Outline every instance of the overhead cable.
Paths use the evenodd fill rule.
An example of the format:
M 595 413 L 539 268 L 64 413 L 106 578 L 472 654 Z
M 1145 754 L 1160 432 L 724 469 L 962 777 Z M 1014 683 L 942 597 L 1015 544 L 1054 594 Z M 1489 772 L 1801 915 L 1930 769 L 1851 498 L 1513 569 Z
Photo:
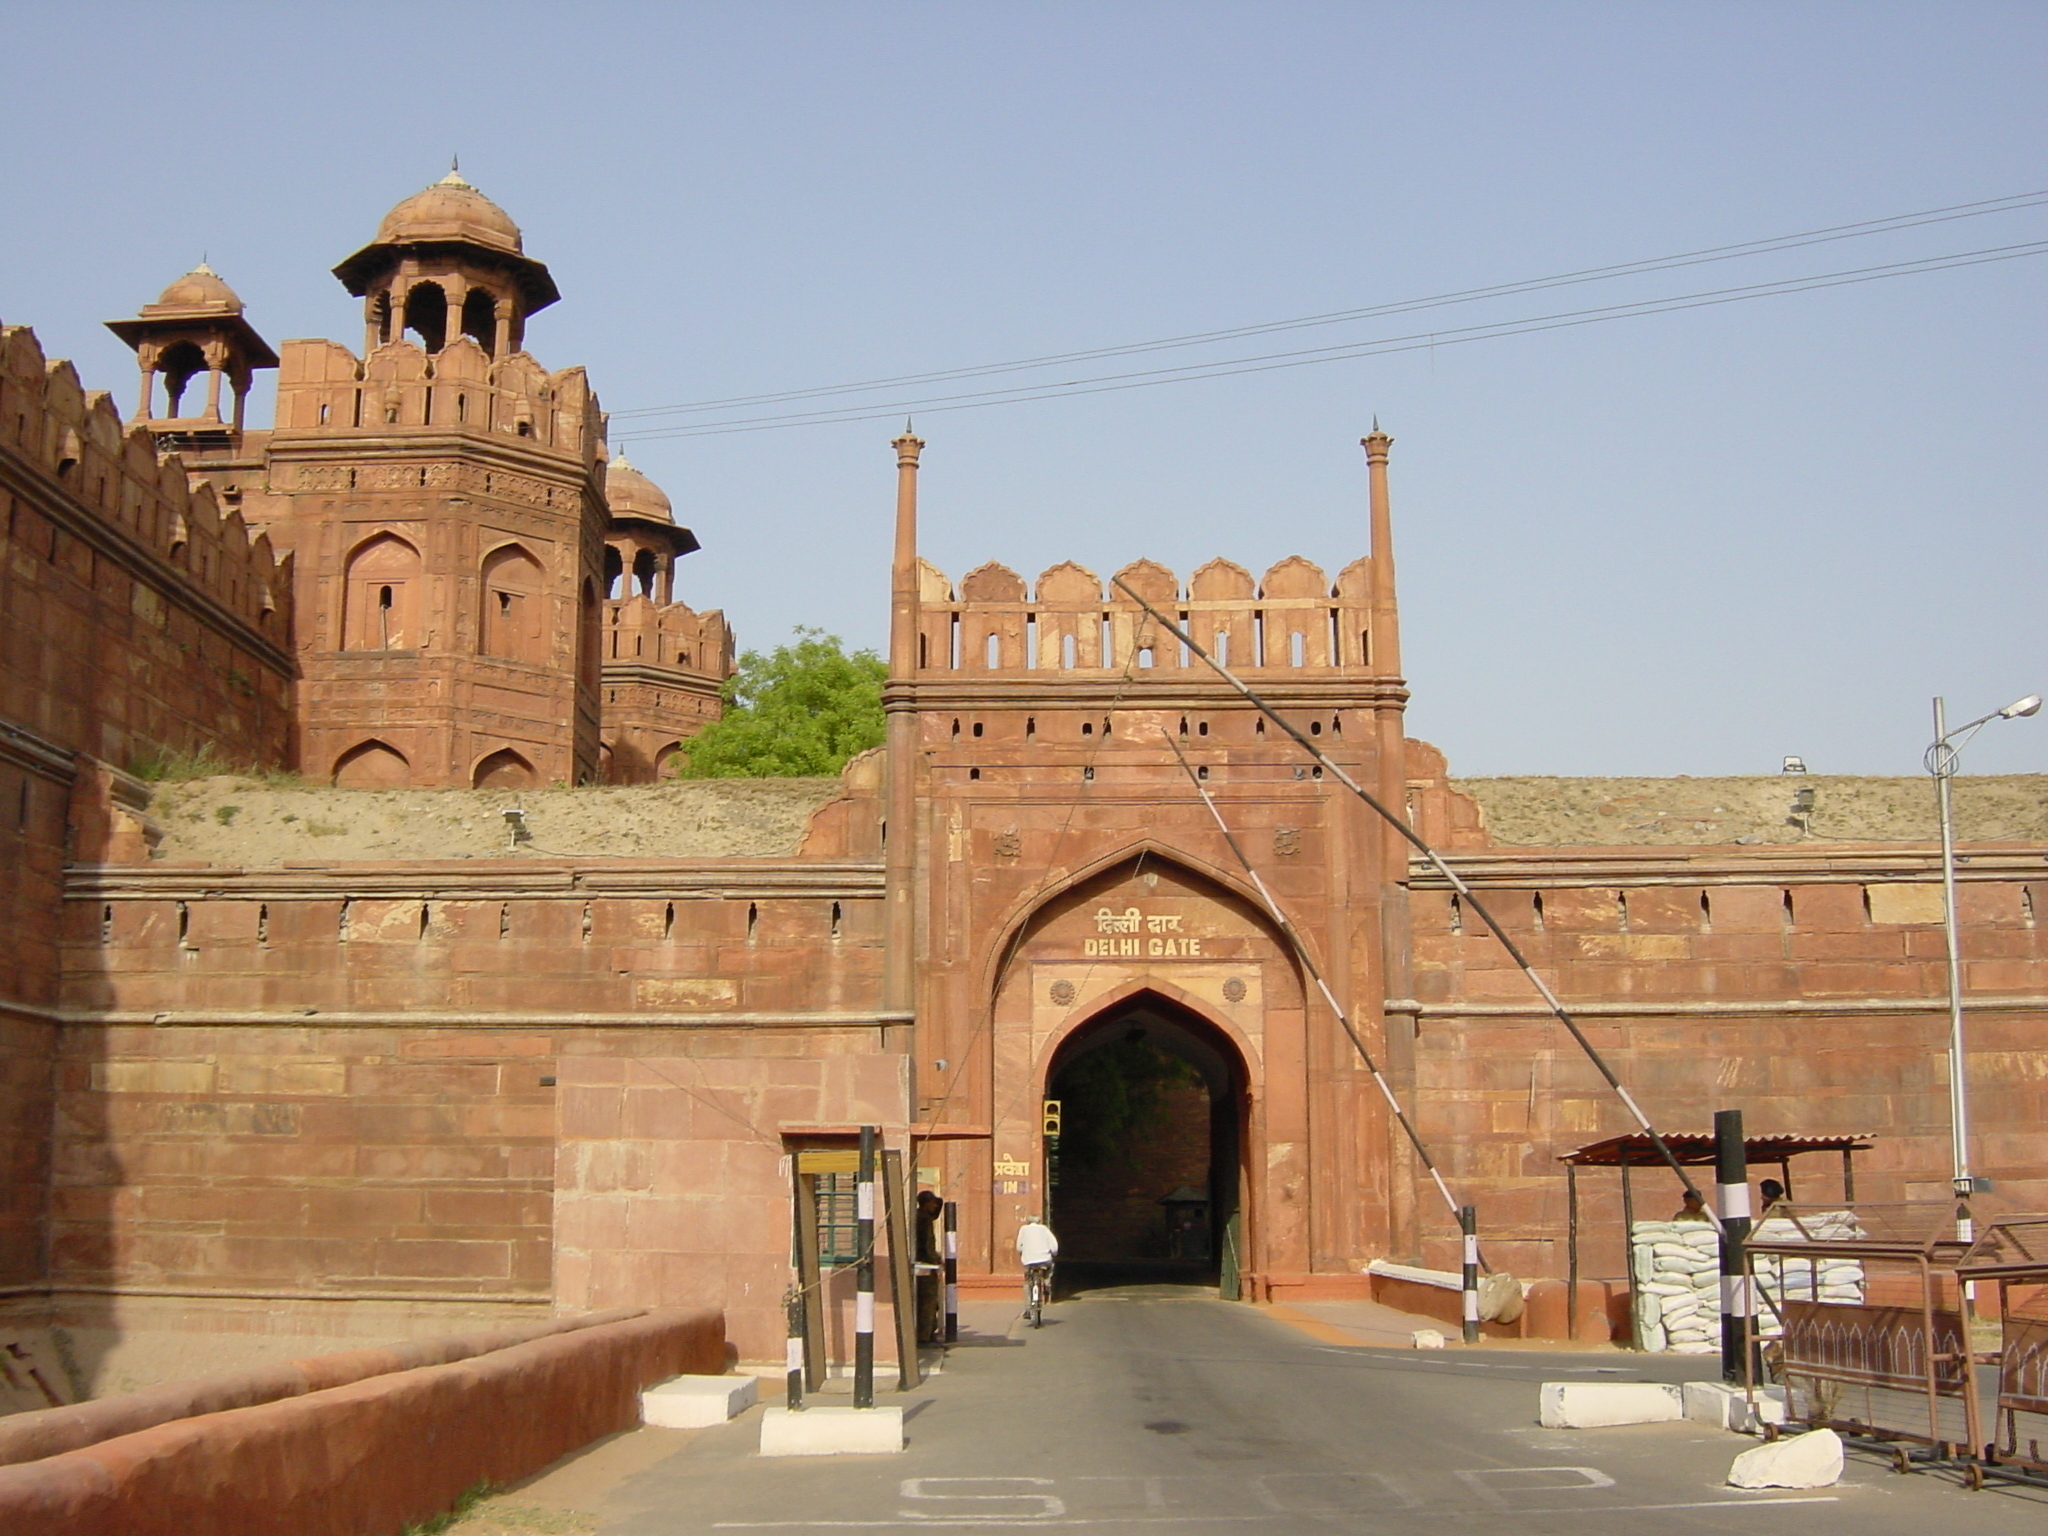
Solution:
M 1690 266 L 1735 259 L 2048 205 L 2048 189 L 1726 245 L 1399 301 L 1152 340 L 840 384 L 614 411 L 614 420 L 708 412 L 1030 370 L 1109 357 L 1198 346 L 1255 335 L 1355 321 Z
M 1465 327 L 1175 367 L 1079 378 L 1054 384 L 1020 385 L 1001 389 L 671 427 L 657 427 L 614 434 L 614 442 L 704 436 L 887 419 L 910 409 L 934 414 L 1152 387 L 1434 348 L 1706 307 L 2048 254 L 2048 239 L 1881 265 Z

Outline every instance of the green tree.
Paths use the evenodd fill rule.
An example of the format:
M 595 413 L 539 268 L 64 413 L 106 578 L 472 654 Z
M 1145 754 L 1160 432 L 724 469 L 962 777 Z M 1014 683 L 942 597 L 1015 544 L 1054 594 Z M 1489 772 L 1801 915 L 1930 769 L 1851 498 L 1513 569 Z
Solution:
M 871 649 L 847 653 L 838 637 L 800 626 L 793 641 L 768 653 L 745 651 L 725 689 L 726 715 L 685 743 L 690 777 L 830 776 L 837 773 L 849 758 L 884 741 L 881 693 L 887 670 L 884 661 Z

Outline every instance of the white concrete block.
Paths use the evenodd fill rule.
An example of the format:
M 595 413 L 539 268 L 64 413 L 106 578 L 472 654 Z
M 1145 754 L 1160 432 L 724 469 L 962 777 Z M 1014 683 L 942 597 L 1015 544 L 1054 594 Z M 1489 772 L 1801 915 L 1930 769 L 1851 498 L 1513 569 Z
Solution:
M 1711 1425 L 1739 1433 L 1754 1434 L 1762 1424 L 1783 1423 L 1786 1417 L 1785 1388 L 1777 1386 L 1757 1387 L 1753 1406 L 1742 1387 L 1716 1382 L 1686 1382 L 1682 1388 L 1685 1419 Z
M 1540 1387 L 1539 1424 L 1548 1428 L 1586 1428 L 1681 1420 L 1684 1416 L 1681 1392 L 1676 1384 L 1628 1383 L 1548 1382 Z
M 679 1376 L 642 1392 L 643 1423 L 656 1427 L 695 1428 L 724 1423 L 758 1401 L 758 1379 L 751 1376 Z
M 759 1451 L 762 1456 L 778 1456 L 899 1453 L 905 1449 L 902 1408 L 898 1406 L 863 1409 L 833 1406 L 808 1408 L 794 1413 L 783 1407 L 769 1407 L 763 1415 Z
M 1728 1485 L 1743 1488 L 1814 1488 L 1834 1485 L 1842 1473 L 1844 1461 L 1842 1442 L 1833 1430 L 1821 1429 L 1755 1447 L 1736 1456 L 1727 1479 Z
M 1419 1349 L 1442 1349 L 1446 1347 L 1446 1339 L 1443 1333 L 1435 1329 L 1420 1329 L 1414 1331 L 1411 1337 L 1413 1347 Z

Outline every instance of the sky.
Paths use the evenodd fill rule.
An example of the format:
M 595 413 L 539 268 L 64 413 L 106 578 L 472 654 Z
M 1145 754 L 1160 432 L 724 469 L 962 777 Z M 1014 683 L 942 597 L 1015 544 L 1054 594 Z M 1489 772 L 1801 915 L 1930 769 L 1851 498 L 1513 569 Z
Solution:
M 895 436 L 907 401 L 1407 336 L 1404 351 L 969 409 L 921 405 L 923 552 L 953 577 L 991 559 L 1030 575 L 1067 558 L 1105 574 L 1147 556 L 1184 573 L 1219 553 L 1257 571 L 1293 553 L 1335 570 L 1368 549 L 1361 436 L 1376 416 L 1389 433 L 1410 726 L 1463 774 L 1765 774 L 1796 753 L 1816 772 L 1917 773 L 1937 692 L 1966 720 L 2048 686 L 2043 560 L 2048 257 L 2040 254 L 1491 339 L 1459 340 L 1460 329 L 2048 241 L 2042 204 L 1751 256 L 1211 344 L 797 404 L 649 417 L 626 412 L 988 365 L 1385 305 L 2048 190 L 2048 6 L 2025 4 L 1116 3 L 349 4 L 78 4 L 8 15 L 8 129 L 0 140 L 0 320 L 26 324 L 127 411 L 134 360 L 100 322 L 132 312 L 204 255 L 238 290 L 263 335 L 361 341 L 360 310 L 328 272 L 458 152 L 464 174 L 512 214 L 565 296 L 529 326 L 527 346 L 549 368 L 586 365 L 631 459 L 666 488 L 704 546 L 682 566 L 680 596 L 726 612 L 744 646 L 770 647 L 810 624 L 866 647 L 884 643 Z M 1988 727 L 1963 759 L 1969 773 L 2048 770 L 2048 715 Z M 693 435 L 633 436 L 852 401 L 875 419 Z

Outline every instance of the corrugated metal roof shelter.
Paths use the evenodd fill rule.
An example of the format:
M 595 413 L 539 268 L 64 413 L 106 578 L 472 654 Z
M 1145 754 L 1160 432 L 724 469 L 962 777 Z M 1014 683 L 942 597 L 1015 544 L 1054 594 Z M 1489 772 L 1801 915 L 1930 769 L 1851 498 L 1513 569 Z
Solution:
M 1578 1170 L 1582 1167 L 1610 1167 L 1620 1169 L 1625 1233 L 1634 1231 L 1634 1210 L 1630 1169 L 1668 1166 L 1649 1136 L 1633 1132 L 1591 1143 L 1559 1156 L 1566 1168 L 1568 1192 L 1568 1333 L 1576 1339 L 1578 1326 L 1579 1228 Z M 1784 1192 L 1780 1199 L 1792 1198 L 1791 1158 L 1811 1152 L 1838 1152 L 1842 1160 L 1842 1197 L 1845 1204 L 1854 1202 L 1853 1153 L 1870 1149 L 1874 1143 L 1870 1132 L 1821 1136 L 1781 1134 L 1745 1138 L 1748 1164 L 1777 1165 Z M 1710 1165 L 1716 1161 L 1716 1141 L 1712 1133 L 1665 1133 L 1662 1138 L 1677 1163 L 1688 1166 Z

